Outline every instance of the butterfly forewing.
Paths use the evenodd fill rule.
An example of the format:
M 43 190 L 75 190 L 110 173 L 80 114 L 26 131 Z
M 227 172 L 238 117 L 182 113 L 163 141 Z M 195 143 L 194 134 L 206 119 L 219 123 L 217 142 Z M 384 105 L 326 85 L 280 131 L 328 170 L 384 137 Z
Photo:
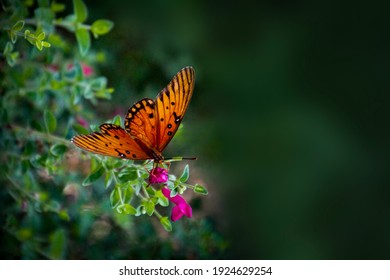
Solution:
M 137 143 L 124 129 L 119 126 L 111 124 L 103 124 L 99 127 L 101 132 L 96 132 L 86 135 L 79 135 L 72 138 L 72 142 L 77 146 L 85 150 L 95 153 L 103 155 L 126 159 L 143 160 L 152 158 L 152 152 L 143 150 Z
M 156 138 L 157 145 L 156 147 L 161 153 L 171 140 L 175 134 L 184 116 L 193 93 L 195 78 L 194 68 L 189 67 L 184 68 L 176 74 L 168 85 L 159 94 L 156 99 L 157 123 L 158 121 L 157 130 L 157 140 Z
M 125 119 L 125 125 L 126 131 L 139 140 L 146 146 L 151 149 L 155 148 L 157 144 L 156 139 L 157 139 L 156 120 L 155 104 L 154 100 L 149 98 L 145 98 L 134 104 L 130 109 L 129 109 Z

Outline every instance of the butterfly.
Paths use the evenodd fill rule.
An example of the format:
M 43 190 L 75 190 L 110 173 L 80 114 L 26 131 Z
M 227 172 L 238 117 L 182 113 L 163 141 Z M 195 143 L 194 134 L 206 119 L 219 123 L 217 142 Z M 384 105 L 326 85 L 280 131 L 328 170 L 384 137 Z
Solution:
M 172 79 L 168 85 L 158 94 L 155 100 L 148 98 L 144 98 L 134 104 L 128 111 L 125 117 L 125 128 L 114 124 L 105 123 L 99 126 L 100 132 L 94 132 L 90 134 L 74 136 L 71 141 L 80 148 L 98 154 L 125 159 L 138 160 L 142 160 L 153 159 L 155 163 L 160 163 L 164 161 L 162 153 L 174 136 L 184 116 L 193 93 L 195 80 L 195 73 L 193 68 L 189 66 L 179 71 Z

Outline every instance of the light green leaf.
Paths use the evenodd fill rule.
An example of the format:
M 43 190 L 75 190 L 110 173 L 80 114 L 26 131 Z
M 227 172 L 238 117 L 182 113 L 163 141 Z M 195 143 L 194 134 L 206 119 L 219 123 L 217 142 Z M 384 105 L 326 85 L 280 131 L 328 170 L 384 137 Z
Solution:
M 43 47 L 42 41 L 37 40 L 36 39 L 35 44 L 38 50 L 42 51 Z
M 198 184 L 197 183 L 194 187 L 194 192 L 199 193 L 205 195 L 209 194 L 208 193 L 208 190 L 204 187 Z
M 87 19 L 88 15 L 88 11 L 86 6 L 82 0 L 73 0 L 74 12 L 74 13 L 76 17 L 76 21 L 81 23 L 83 22 Z
M 117 207 L 117 211 L 120 213 L 119 211 L 124 212 L 122 213 L 130 215 L 134 215 L 138 212 L 137 211 L 134 207 L 129 204 L 125 204 L 121 205 Z
M 182 174 L 179 179 L 180 181 L 184 183 L 185 182 L 188 180 L 189 176 L 189 168 L 188 164 L 187 164 L 184 169 Z
M 45 32 L 41 32 L 40 34 L 36 36 L 36 39 L 41 41 L 44 40 L 45 36 Z
M 88 30 L 81 28 L 76 30 L 76 37 L 79 47 L 80 52 L 82 56 L 85 56 L 87 53 L 90 47 L 91 42 L 90 37 Z
M 143 204 L 145 208 L 146 213 L 150 216 L 154 213 L 155 206 L 153 202 L 154 201 L 149 200 L 148 201 L 144 201 Z
M 165 216 L 160 218 L 160 222 L 166 231 L 171 232 L 172 230 L 172 226 L 171 222 L 170 222 L 168 217 Z
M 54 13 L 63 11 L 65 8 L 65 4 L 57 3 L 53 1 L 51 4 L 51 9 Z
M 44 113 L 44 121 L 47 132 L 51 133 L 55 131 L 57 124 L 57 123 L 56 119 L 54 115 L 51 111 L 45 110 Z
M 105 170 L 102 166 L 100 166 L 96 168 L 82 183 L 83 186 L 87 186 L 91 184 L 96 181 L 104 174 Z
M 121 116 L 120 115 L 116 115 L 113 119 L 112 123 L 116 125 L 121 126 L 122 122 Z
M 43 47 L 47 47 L 45 48 L 51 47 L 51 44 L 50 43 L 46 41 L 42 41 L 42 43 Z
M 107 33 L 113 28 L 114 24 L 113 22 L 108 20 L 102 19 L 101 19 L 94 22 L 91 27 L 91 31 L 96 39 L 99 35 L 103 35 Z
M 169 205 L 169 201 L 167 197 L 165 197 L 161 190 L 158 190 L 157 192 L 156 190 L 155 197 L 157 197 L 157 203 L 164 207 L 167 207 Z

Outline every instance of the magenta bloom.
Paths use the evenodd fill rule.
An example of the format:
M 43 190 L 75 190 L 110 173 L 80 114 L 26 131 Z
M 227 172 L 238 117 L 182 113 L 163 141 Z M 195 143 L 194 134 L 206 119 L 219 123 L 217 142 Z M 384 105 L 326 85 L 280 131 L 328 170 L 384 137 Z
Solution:
M 162 187 L 162 192 L 164 195 L 166 197 L 172 202 L 177 205 L 173 207 L 172 212 L 171 218 L 174 222 L 178 220 L 184 215 L 190 218 L 192 217 L 192 210 L 191 206 L 187 203 L 183 197 L 179 195 L 177 195 L 173 197 L 170 196 L 170 191 L 168 188 L 164 187 L 163 189 Z
M 83 74 L 85 77 L 89 77 L 89 76 L 93 75 L 93 68 L 90 66 L 86 64 L 82 63 L 81 66 Z
M 158 167 L 155 168 L 154 167 L 150 173 L 149 179 L 149 183 L 151 184 L 155 184 L 164 183 L 168 181 L 168 172 L 166 169 Z

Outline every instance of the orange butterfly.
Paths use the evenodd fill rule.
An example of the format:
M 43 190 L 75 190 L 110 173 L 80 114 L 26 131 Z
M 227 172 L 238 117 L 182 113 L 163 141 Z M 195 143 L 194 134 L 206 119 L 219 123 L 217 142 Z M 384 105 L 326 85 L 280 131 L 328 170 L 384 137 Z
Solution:
M 125 129 L 119 126 L 112 124 L 102 124 L 100 127 L 100 132 L 95 132 L 88 135 L 80 135 L 73 137 L 71 141 L 77 146 L 88 151 L 99 154 L 126 159 L 139 160 L 153 159 L 157 164 L 164 160 L 162 153 L 175 134 L 184 116 L 193 93 L 195 78 L 195 73 L 193 67 L 185 67 L 176 74 L 169 83 L 158 95 L 155 101 L 149 98 L 145 98 L 137 102 L 129 109 L 125 119 Z

